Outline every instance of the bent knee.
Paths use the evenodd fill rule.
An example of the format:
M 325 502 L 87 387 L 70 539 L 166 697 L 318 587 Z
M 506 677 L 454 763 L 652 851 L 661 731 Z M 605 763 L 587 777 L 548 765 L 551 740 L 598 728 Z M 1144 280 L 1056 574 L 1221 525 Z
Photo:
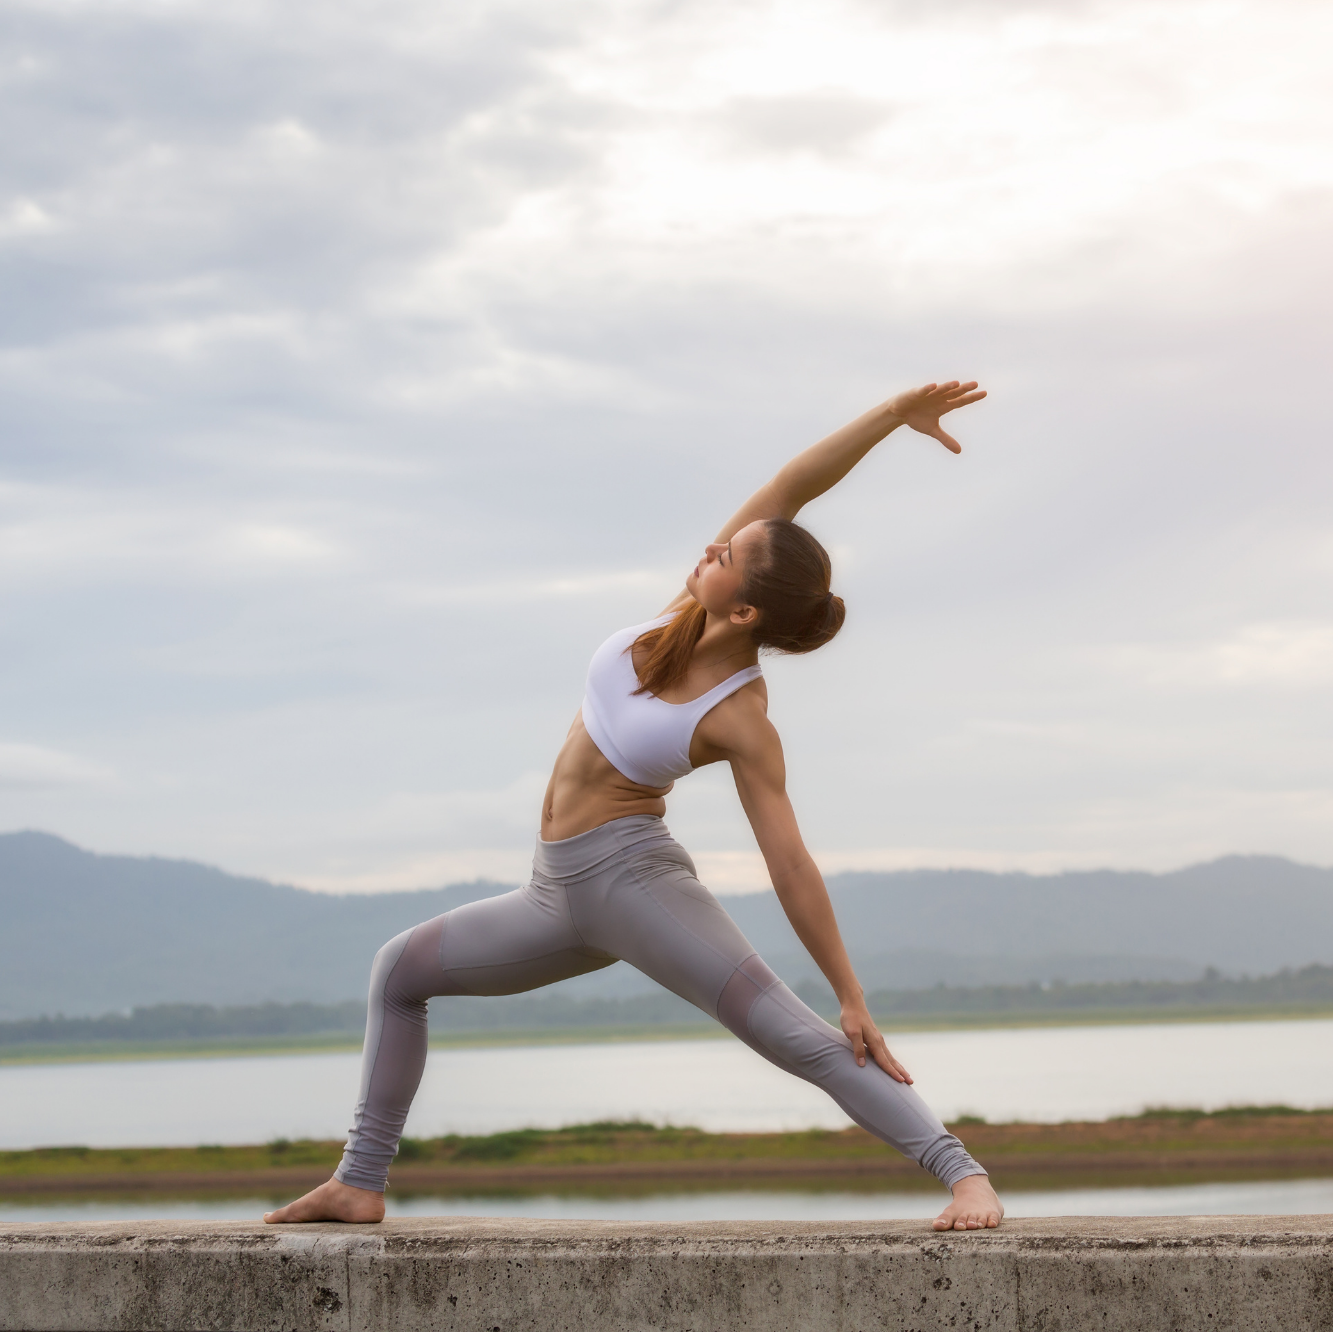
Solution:
M 372 971 L 389 973 L 402 954 L 414 931 L 410 929 L 401 933 L 388 941 L 376 952 L 372 965 Z
M 383 945 L 377 952 L 372 963 L 370 978 L 370 992 L 372 997 L 378 994 L 386 994 L 390 991 L 396 971 L 414 931 L 408 930 L 396 936 Z

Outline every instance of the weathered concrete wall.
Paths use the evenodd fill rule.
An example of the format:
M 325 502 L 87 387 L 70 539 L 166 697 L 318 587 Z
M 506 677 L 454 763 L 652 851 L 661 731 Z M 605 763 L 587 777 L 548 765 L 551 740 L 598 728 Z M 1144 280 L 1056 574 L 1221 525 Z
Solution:
M 459 1219 L 394 1221 L 378 1227 L 312 1226 L 269 1228 L 249 1223 L 0 1226 L 0 1329 L 136 1329 L 272 1329 L 276 1332 L 640 1332 L 869 1332 L 873 1329 L 1051 1332 L 1116 1332 L 1333 1329 L 1333 1217 L 1008 1221 L 1000 1231 L 937 1236 L 920 1223 L 626 1224 Z

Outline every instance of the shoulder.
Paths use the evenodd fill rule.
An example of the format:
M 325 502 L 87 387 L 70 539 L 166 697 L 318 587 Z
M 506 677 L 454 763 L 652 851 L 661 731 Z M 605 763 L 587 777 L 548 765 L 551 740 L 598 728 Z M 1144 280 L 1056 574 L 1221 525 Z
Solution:
M 780 753 L 780 742 L 777 731 L 768 716 L 768 693 L 765 680 L 761 677 L 746 684 L 714 707 L 702 718 L 695 734 L 717 753 L 718 758 L 734 759 L 771 753 L 775 746 Z

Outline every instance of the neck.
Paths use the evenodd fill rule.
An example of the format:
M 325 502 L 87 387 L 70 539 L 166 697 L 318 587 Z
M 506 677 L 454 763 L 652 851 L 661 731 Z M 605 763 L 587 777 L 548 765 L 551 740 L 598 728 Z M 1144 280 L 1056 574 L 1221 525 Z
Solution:
M 726 664 L 737 670 L 758 663 L 758 650 L 747 628 L 735 624 L 728 618 L 715 616 L 710 613 L 707 617 L 704 630 L 694 649 L 693 661 L 705 669 Z

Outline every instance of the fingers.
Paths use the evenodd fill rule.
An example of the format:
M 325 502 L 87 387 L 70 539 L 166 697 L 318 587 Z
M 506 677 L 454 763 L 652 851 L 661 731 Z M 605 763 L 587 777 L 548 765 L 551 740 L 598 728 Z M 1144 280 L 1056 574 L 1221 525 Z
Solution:
M 914 1080 L 904 1066 L 891 1055 L 885 1046 L 885 1053 L 887 1060 L 886 1070 L 897 1080 L 911 1086 Z
M 930 432 L 932 436 L 938 440 L 948 449 L 955 454 L 961 454 L 961 445 L 950 435 L 937 426 L 936 429 Z
M 923 399 L 931 399 L 933 405 L 948 403 L 950 408 L 963 405 L 967 402 L 976 401 L 986 396 L 986 390 L 979 390 L 978 381 L 954 381 L 931 383 L 909 391 Z
M 867 1053 L 881 1069 L 896 1081 L 910 1085 L 913 1081 L 911 1075 L 891 1054 L 883 1037 L 868 1014 L 863 1011 L 858 1014 L 854 1012 L 844 1012 L 842 1022 L 843 1032 L 850 1044 L 853 1055 L 859 1067 L 865 1067 Z
M 905 1081 L 903 1072 L 889 1052 L 881 1036 L 874 1048 L 874 1058 L 879 1067 L 896 1081 Z
M 867 1038 L 867 1044 L 876 1063 L 895 1080 L 910 1085 L 913 1081 L 911 1075 L 892 1055 L 882 1034 L 872 1029 Z
M 960 382 L 952 381 L 948 383 L 936 385 L 928 389 L 919 390 L 930 402 L 931 408 L 938 408 L 941 413 L 954 410 L 987 397 L 987 391 L 979 389 L 977 381 Z

